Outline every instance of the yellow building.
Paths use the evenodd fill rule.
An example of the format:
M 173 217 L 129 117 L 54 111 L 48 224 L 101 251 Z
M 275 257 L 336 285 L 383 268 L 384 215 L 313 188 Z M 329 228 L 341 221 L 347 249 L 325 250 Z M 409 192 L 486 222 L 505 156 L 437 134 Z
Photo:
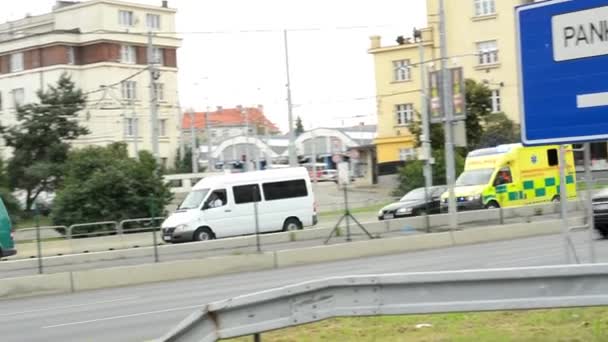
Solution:
M 514 7 L 534 1 L 528 0 L 445 0 L 446 37 L 450 67 L 463 67 L 464 76 L 486 84 L 492 91 L 492 112 L 505 112 L 514 121 L 519 122 L 519 107 L 515 34 Z M 415 113 L 420 112 L 421 94 L 420 63 L 418 43 L 411 39 L 403 39 L 398 43 L 382 46 L 379 36 L 372 36 L 369 53 L 374 56 L 378 107 L 378 136 L 376 143 L 379 167 L 396 164 L 415 156 L 415 139 L 407 129 L 408 122 L 417 118 Z M 427 10 L 429 27 L 423 30 L 422 38 L 426 61 L 436 60 L 424 64 L 425 73 L 439 66 L 439 47 L 438 12 L 439 0 L 427 0 Z

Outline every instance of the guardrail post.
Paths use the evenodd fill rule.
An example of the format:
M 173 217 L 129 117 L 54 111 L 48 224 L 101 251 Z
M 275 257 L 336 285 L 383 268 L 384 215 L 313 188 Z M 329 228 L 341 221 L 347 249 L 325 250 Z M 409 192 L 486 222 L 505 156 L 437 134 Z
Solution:
M 504 225 L 504 212 L 502 207 L 499 207 L 499 219 L 500 225 Z
M 255 342 L 259 342 L 263 341 L 261 339 L 261 335 L 260 333 L 256 333 L 256 335 L 255 333 L 253 337 L 254 341 Z
M 38 272 L 39 274 L 43 274 L 43 269 L 42 252 L 40 228 L 39 217 L 39 212 L 38 207 L 35 202 L 34 205 L 35 215 L 36 229 L 36 233 L 38 264 Z

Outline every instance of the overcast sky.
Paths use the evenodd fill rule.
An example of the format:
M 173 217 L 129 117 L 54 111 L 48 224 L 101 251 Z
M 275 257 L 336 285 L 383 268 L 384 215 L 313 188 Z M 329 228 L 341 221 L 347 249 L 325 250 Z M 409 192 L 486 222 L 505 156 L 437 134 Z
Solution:
M 374 76 L 372 57 L 365 52 L 369 47 L 369 35 L 382 34 L 384 44 L 392 43 L 399 34 L 410 36 L 413 27 L 425 26 L 426 11 L 425 0 L 223 0 L 169 0 L 169 6 L 177 9 L 177 31 L 184 32 L 182 46 L 178 52 L 180 101 L 183 108 L 192 107 L 198 110 L 219 105 L 224 107 L 264 105 L 267 116 L 283 130 L 287 129 L 286 81 L 282 29 L 321 29 L 288 32 L 294 117 L 301 116 L 306 129 L 313 127 L 351 125 L 361 122 L 375 123 Z M 33 15 L 51 11 L 55 0 L 21 0 L 17 1 L 3 1 L 0 22 L 22 18 L 27 12 Z M 132 0 L 132 2 L 160 5 L 161 0 Z M 261 29 L 275 31 L 262 33 L 237 31 L 252 31 Z M 220 31 L 230 33 L 186 33 Z M 344 28 L 354 26 L 367 28 Z

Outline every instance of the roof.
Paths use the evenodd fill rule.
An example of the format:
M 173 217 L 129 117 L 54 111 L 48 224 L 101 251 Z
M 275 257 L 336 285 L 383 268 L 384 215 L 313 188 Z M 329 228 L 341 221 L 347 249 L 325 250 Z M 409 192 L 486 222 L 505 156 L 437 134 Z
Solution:
M 225 126 L 246 125 L 247 121 L 251 124 L 261 125 L 269 128 L 273 132 L 280 132 L 277 126 L 265 117 L 262 109 L 258 107 L 252 107 L 250 108 L 243 108 L 242 111 L 238 108 L 230 108 L 222 109 L 217 111 L 209 112 L 208 116 L 209 120 L 209 125 L 214 126 Z M 206 125 L 205 118 L 205 112 L 194 112 L 194 127 L 198 129 L 204 129 Z M 186 130 L 191 128 L 191 118 L 189 113 L 185 113 L 182 120 L 182 128 Z M 245 119 L 248 115 L 248 120 Z
M 236 184 L 248 182 L 259 182 L 283 180 L 293 178 L 303 178 L 308 179 L 308 171 L 302 167 L 289 167 L 291 168 L 269 169 L 271 170 L 256 171 L 240 173 L 223 174 L 205 177 L 196 184 L 193 188 L 193 190 L 197 190 L 219 186 L 224 186 L 228 184 Z

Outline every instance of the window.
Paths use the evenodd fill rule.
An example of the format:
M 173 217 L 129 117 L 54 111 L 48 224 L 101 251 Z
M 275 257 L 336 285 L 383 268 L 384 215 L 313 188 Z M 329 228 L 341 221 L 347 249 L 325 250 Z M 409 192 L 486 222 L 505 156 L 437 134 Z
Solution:
M 15 108 L 24 104 L 25 98 L 24 92 L 24 88 L 16 88 L 18 89 L 13 89 L 13 103 Z
M 133 100 L 137 98 L 136 88 L 137 86 L 136 81 L 123 81 L 122 84 L 122 95 L 123 99 Z
M 496 13 L 495 2 L 495 0 L 474 0 L 475 14 L 475 16 L 478 16 L 491 15 Z
M 134 18 L 133 13 L 134 12 L 130 11 L 119 10 L 119 25 L 124 26 L 133 26 L 134 24 Z
M 395 106 L 395 110 L 397 121 L 397 125 L 406 125 L 412 122 L 413 120 L 414 113 L 413 106 L 412 104 L 399 104 Z
M 226 190 L 224 189 L 219 189 L 213 191 L 205 203 L 204 208 L 207 209 L 212 208 L 216 208 L 224 206 L 227 204 L 227 199 Z
M 122 47 L 121 45 L 120 58 L 121 63 L 134 64 L 136 63 L 136 50 L 134 46 L 127 45 L 123 45 Z
M 67 63 L 71 65 L 74 65 L 75 63 L 75 54 L 74 47 L 72 46 L 68 46 L 67 49 Z
M 154 90 L 155 96 L 157 101 L 164 101 L 164 84 L 162 83 L 154 83 Z
M 499 170 L 497 174 L 494 182 L 494 186 L 500 186 L 498 185 L 508 184 L 512 183 L 512 178 L 510 168 L 506 167 Z
M 486 42 L 481 42 L 477 43 L 477 47 L 479 59 L 479 64 L 482 65 L 493 64 L 498 63 L 499 59 L 498 56 L 497 41 L 488 41 Z
M 502 111 L 501 109 L 501 105 L 500 90 L 492 90 L 491 100 L 492 102 L 492 113 L 498 113 Z
M 152 63 L 157 64 L 164 65 L 163 50 L 162 48 L 154 47 L 152 49 Z
M 2 94 L 0 91 L 0 111 L 4 110 L 3 109 L 3 101 Z
M 147 28 L 153 30 L 159 30 L 160 28 L 160 15 L 152 14 L 146 14 L 146 20 Z
M 165 137 L 163 136 L 167 136 L 167 119 L 161 119 L 159 122 L 159 135 Z
M 558 150 L 556 149 L 549 149 L 548 151 L 547 149 L 548 165 L 551 166 L 558 166 L 559 164 Z
M 242 204 L 256 202 L 260 202 L 260 194 L 259 187 L 256 183 L 251 185 L 235 186 L 233 189 L 234 193 L 235 203 L 238 204 Z
M 125 121 L 125 135 L 130 137 L 135 136 L 137 135 L 138 129 L 138 119 L 136 118 L 127 118 Z
M 393 61 L 393 69 L 394 81 L 409 81 L 411 77 L 411 73 L 409 60 L 399 60 L 397 61 Z
M 301 179 L 302 180 L 297 180 L 277 182 L 263 184 L 263 188 L 265 200 L 269 201 L 274 200 L 293 198 L 304 197 L 308 196 L 308 193 L 305 180 Z
M 16 72 L 24 70 L 24 56 L 22 52 L 18 52 L 20 53 L 15 53 L 10 55 L 10 72 Z
M 402 161 L 414 160 L 416 157 L 416 150 L 413 148 L 402 148 L 404 149 L 399 149 L 399 160 Z

